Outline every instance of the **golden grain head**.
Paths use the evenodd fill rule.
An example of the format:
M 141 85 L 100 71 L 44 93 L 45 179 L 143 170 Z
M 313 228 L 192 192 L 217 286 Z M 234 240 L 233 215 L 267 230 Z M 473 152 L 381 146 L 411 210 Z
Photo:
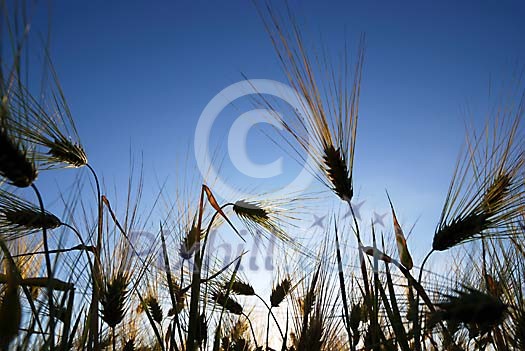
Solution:
M 332 185 L 332 189 L 336 194 L 339 197 L 343 200 L 348 202 L 352 199 L 353 195 L 352 177 L 351 176 L 345 159 L 339 149 L 333 148 L 335 147 L 331 145 L 324 149 L 324 156 L 323 156 L 325 167 L 325 171 L 329 180 Z
M 72 115 L 59 84 L 57 75 L 48 57 L 48 62 L 53 78 L 51 86 L 46 87 L 45 91 L 36 98 L 26 86 L 18 83 L 10 90 L 6 99 L 8 103 L 6 110 L 8 114 L 6 119 L 9 123 L 11 129 L 23 138 L 23 140 L 34 145 L 34 156 L 42 168 L 71 167 L 82 167 L 88 164 L 87 156 L 80 142 Z
M 312 171 L 318 179 L 344 201 L 351 201 L 353 194 L 352 175 L 359 109 L 362 72 L 364 57 L 364 36 L 360 43 L 354 73 L 349 67 L 346 54 L 347 48 L 343 49 L 345 53 L 344 59 L 337 69 L 326 57 L 316 52 L 310 53 L 302 37 L 299 25 L 290 16 L 284 20 L 267 5 L 265 12 L 261 11 L 268 32 L 291 87 L 295 89 L 301 100 L 302 107 L 283 117 L 276 113 L 274 115 L 286 134 L 285 139 L 290 136 L 297 142 L 299 146 L 292 146 L 303 161 L 310 157 L 316 166 Z M 271 111 L 275 110 L 271 102 L 262 100 Z
M 212 300 L 217 304 L 222 307 L 229 312 L 233 314 L 239 315 L 243 313 L 243 307 L 236 301 L 230 296 L 227 295 L 221 292 L 215 292 L 212 296 Z
M 285 278 L 275 287 L 273 289 L 270 297 L 271 307 L 278 307 L 284 300 L 290 291 L 291 289 L 291 281 L 287 278 Z
M 102 320 L 108 324 L 112 328 L 114 328 L 123 321 L 126 310 L 126 303 L 128 295 L 128 290 L 127 290 L 129 282 L 128 278 L 124 275 L 119 273 L 107 281 L 103 287 L 100 302 L 102 306 L 101 315 Z
M 179 249 L 179 256 L 185 260 L 190 260 L 193 255 L 197 247 L 198 231 L 197 227 L 194 224 L 191 228 L 183 238 L 182 238 Z M 205 232 L 201 231 L 201 240 Z
M 126 341 L 122 349 L 124 351 L 135 351 L 135 340 L 133 339 L 131 339 Z
M 87 156 L 84 150 L 80 144 L 71 142 L 71 141 L 64 139 L 56 139 L 48 145 L 49 149 L 48 153 L 52 162 L 56 162 L 63 163 L 76 168 L 82 167 L 88 164 Z
M 239 295 L 250 296 L 256 295 L 255 294 L 254 288 L 248 283 L 237 279 L 230 284 L 230 282 L 225 282 L 222 287 L 226 290 L 228 290 L 229 289 L 231 293 Z
M 0 126 L 0 176 L 4 178 L 12 185 L 22 188 L 28 187 L 36 180 L 38 173 L 35 164 L 28 156 L 26 150 L 9 135 L 4 127 Z
M 58 218 L 52 214 L 48 212 L 42 213 L 39 209 L 33 208 L 29 208 L 23 209 L 4 210 L 3 216 L 5 216 L 5 220 L 9 222 L 12 226 L 38 230 L 43 228 L 48 229 L 55 229 L 61 226 L 62 222 Z
M 234 207 L 233 205 L 233 210 L 238 216 L 256 223 L 263 223 L 269 220 L 269 215 L 267 210 L 263 208 L 258 204 L 253 202 L 249 202 L 242 200 L 235 202 Z
M 462 323 L 468 326 L 474 327 L 485 332 L 491 328 L 500 324 L 503 320 L 507 307 L 500 299 L 489 294 L 470 288 L 466 288 L 462 291 L 456 291 L 456 296 L 447 296 L 447 302 L 435 304 L 439 308 L 433 316 L 435 319 Z
M 162 308 L 157 298 L 153 296 L 149 296 L 145 299 L 145 303 L 147 306 L 148 310 L 151 315 L 152 319 L 156 322 L 160 324 L 162 324 L 163 317 L 163 313 Z
M 513 179 L 510 174 L 499 174 L 488 186 L 476 205 L 466 214 L 455 218 L 448 223 L 442 224 L 435 233 L 433 241 L 433 249 L 439 251 L 443 251 L 453 247 L 459 244 L 473 239 L 481 235 L 486 230 L 504 225 L 505 221 L 516 216 L 524 205 L 519 205 L 520 197 L 513 196 L 510 191 L 513 186 Z M 509 208 L 517 214 L 508 213 L 508 208 Z
M 355 304 L 354 306 L 353 304 L 350 314 L 350 326 L 351 330 L 355 333 L 359 333 L 359 326 L 362 320 L 362 312 L 361 305 L 359 304 Z
M 5 239 L 12 240 L 33 233 L 42 229 L 56 229 L 62 225 L 62 221 L 54 215 L 46 211 L 43 214 L 40 208 L 13 194 L 5 191 L 0 190 L 0 233 Z
M 282 226 L 289 220 L 295 219 L 288 213 L 286 209 L 280 206 L 285 201 L 281 200 L 272 201 L 268 200 L 262 201 L 255 201 L 239 200 L 233 204 L 233 211 L 244 224 L 249 233 L 257 240 L 263 237 L 268 240 L 276 239 L 299 251 L 304 249 L 286 233 Z M 291 199 L 289 201 L 295 201 Z
M 473 238 L 473 237 L 489 227 L 490 222 L 489 222 L 486 214 L 482 213 L 471 213 L 465 217 L 455 219 L 450 223 L 444 226 L 437 231 L 434 236 L 432 245 L 434 250 L 439 251 L 445 251 L 461 243 Z

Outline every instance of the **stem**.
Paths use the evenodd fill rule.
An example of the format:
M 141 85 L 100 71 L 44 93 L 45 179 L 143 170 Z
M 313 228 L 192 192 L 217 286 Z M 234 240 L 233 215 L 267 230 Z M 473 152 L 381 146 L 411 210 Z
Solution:
M 489 283 L 486 266 L 487 266 L 486 261 L 486 247 L 485 238 L 483 237 L 481 238 L 482 246 L 482 259 L 483 263 L 482 272 L 484 279 L 485 284 L 485 288 L 487 292 L 491 293 L 491 291 L 489 289 Z
M 73 288 L 72 287 L 69 291 L 68 301 L 67 305 L 66 316 L 64 323 L 62 334 L 62 341 L 60 347 L 61 350 L 66 351 L 68 350 L 68 340 L 70 331 L 72 314 L 74 305 L 75 289 Z
M 259 348 L 256 337 L 255 331 L 254 331 L 252 323 L 249 317 L 243 312 L 242 314 L 247 320 L 249 324 L 252 334 L 252 336 L 257 350 Z
M 434 251 L 433 248 L 425 257 L 423 261 L 421 267 L 420 265 L 420 270 L 418 280 L 418 284 L 421 285 L 422 277 L 423 270 L 424 266 Z M 419 292 L 417 296 L 419 297 Z
M 207 243 L 209 235 L 212 225 L 215 220 L 216 216 L 220 214 L 219 213 L 217 210 L 212 217 L 208 226 L 204 237 L 204 241 L 202 247 L 202 255 L 201 262 L 204 258 L 204 253 Z M 228 203 L 220 207 L 221 209 L 222 210 L 228 206 L 234 206 L 234 204 L 230 203 Z
M 336 253 L 337 257 L 339 281 L 340 285 L 345 321 L 346 330 L 348 335 L 349 341 L 351 344 L 352 338 L 352 334 L 350 330 L 350 321 L 346 290 L 342 262 L 337 226 L 335 227 L 336 245 Z
M 277 326 L 282 339 L 285 337 L 275 316 L 272 311 L 272 310 L 261 296 L 257 294 L 253 295 L 257 297 L 264 303 L 264 304 L 273 318 L 273 319 Z
M 98 313 L 99 293 L 98 278 L 101 273 L 101 269 L 100 254 L 102 242 L 103 220 L 103 213 L 100 184 L 95 170 L 87 163 L 87 167 L 93 175 L 95 181 L 97 194 L 98 216 L 96 249 L 94 254 L 95 258 L 94 266 L 92 272 L 92 282 L 93 286 L 91 303 L 90 308 L 90 342 L 88 342 L 88 351 L 94 350 L 96 351 L 100 350 L 99 339 L 98 341 L 99 332 L 98 330 L 99 326 Z M 92 348 L 91 342 L 94 344 Z
M 62 225 L 68 228 L 73 231 L 73 232 L 77 237 L 81 243 L 81 245 L 78 245 L 70 249 L 76 249 L 80 250 L 81 249 L 85 251 L 86 251 L 86 255 L 91 271 L 93 268 L 93 263 L 91 259 L 91 256 L 87 253 L 90 252 L 94 253 L 96 252 L 96 248 L 95 247 L 86 245 L 81 235 L 77 229 L 71 225 L 70 225 L 66 223 L 62 223 Z
M 202 280 L 201 276 L 202 264 L 204 258 L 205 250 L 210 231 L 216 216 L 221 213 L 217 210 L 212 217 L 205 233 L 202 249 L 200 243 L 200 236 L 202 223 L 204 198 L 204 192 L 205 186 L 203 185 L 201 192 L 197 228 L 197 237 L 195 241 L 194 263 L 191 287 L 190 315 L 188 330 L 187 351 L 193 351 L 195 348 L 195 339 L 197 325 L 196 324 L 197 320 L 194 317 L 199 315 L 198 307 L 199 309 L 200 285 Z M 221 210 L 228 206 L 233 205 L 232 203 L 228 203 L 220 207 Z
M 42 254 L 52 254 L 65 253 L 75 251 L 89 251 L 93 252 L 94 251 L 94 247 L 90 246 L 78 245 L 77 246 L 69 248 L 63 249 L 57 249 L 45 251 L 38 251 L 14 255 L 11 257 L 20 257 L 37 255 Z
M 55 316 L 53 296 L 53 290 L 52 286 L 48 285 L 47 289 L 48 295 L 48 300 L 50 315 L 49 321 L 50 329 L 50 350 L 54 350 L 54 342 L 55 322 L 54 320 Z M 53 279 L 53 272 L 51 264 L 50 254 L 48 242 L 47 229 L 43 225 L 42 230 L 43 240 L 45 259 L 47 275 L 49 279 Z M 39 203 L 42 215 L 45 216 L 45 209 L 42 197 L 38 189 L 35 184 L 31 184 Z
M 177 330 L 180 342 L 181 348 L 183 348 L 184 342 L 182 334 L 182 332 L 179 317 L 176 307 L 175 305 L 175 319 L 177 327 Z M 180 289 L 183 289 L 182 288 L 184 279 L 184 261 L 183 259 L 181 266 L 181 276 Z M 182 290 L 180 292 L 180 294 L 182 294 Z
M 161 242 L 163 251 L 164 263 L 165 267 L 168 286 L 173 310 L 175 315 L 174 320 L 175 318 L 175 324 L 173 329 L 171 333 L 172 335 L 173 343 L 175 343 L 174 337 L 175 333 L 175 325 L 179 331 L 179 335 L 181 339 L 181 346 L 182 344 L 182 338 L 181 334 L 177 309 L 177 302 L 174 289 L 174 283 L 173 283 L 171 271 L 165 238 L 162 223 L 160 225 Z M 181 267 L 181 288 L 182 286 L 182 281 L 183 271 L 182 269 L 184 262 L 183 260 Z
M 424 268 L 424 266 L 431 255 L 434 251 L 433 248 L 425 257 L 420 268 L 418 279 L 418 285 L 421 286 L 422 276 Z M 421 346 L 419 338 L 420 338 L 420 327 L 414 327 L 414 335 L 415 347 L 417 351 L 421 350 Z M 418 289 L 416 289 L 416 298 L 415 302 L 416 316 L 419 316 L 419 302 L 420 294 Z M 415 322 L 418 322 L 419 318 L 420 317 L 416 317 Z
M 269 337 L 270 321 L 271 307 L 268 312 L 267 319 L 267 323 L 266 340 L 266 350 L 270 349 L 269 348 Z
M 197 227 L 197 233 L 195 241 L 194 263 L 191 286 L 191 295 L 189 317 L 187 341 L 187 346 L 186 351 L 194 351 L 196 347 L 195 339 L 197 334 L 199 310 L 200 287 L 201 279 L 201 269 L 202 263 L 200 245 L 200 234 L 202 221 L 203 211 L 204 191 L 204 187 L 202 187 L 200 197 L 198 218 Z
M 360 267 L 363 280 L 365 294 L 364 299 L 366 306 L 371 317 L 373 312 L 373 308 L 371 304 L 371 296 L 368 277 L 365 264 L 365 259 L 362 248 L 364 248 L 360 238 L 359 223 L 358 225 L 357 219 L 350 201 L 347 201 L 351 212 L 355 227 L 355 232 L 358 243 L 358 251 L 360 263 Z M 355 348 L 352 341 L 352 348 Z

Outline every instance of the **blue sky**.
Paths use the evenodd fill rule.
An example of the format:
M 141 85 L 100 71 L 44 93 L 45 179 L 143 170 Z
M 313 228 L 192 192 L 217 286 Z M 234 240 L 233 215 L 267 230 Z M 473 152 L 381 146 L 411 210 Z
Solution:
M 514 69 L 525 65 L 525 4 L 521 1 L 408 1 L 398 2 L 376 1 L 290 1 L 290 5 L 312 46 L 320 44 L 336 52 L 342 50 L 346 38 L 353 53 L 361 32 L 366 33 L 367 41 L 355 167 L 355 186 L 360 199 L 365 200 L 364 213 L 371 217 L 374 210 L 381 214 L 389 209 L 383 189 L 388 189 L 396 206 L 400 222 L 408 227 L 419 220 L 409 245 L 421 255 L 428 250 L 457 156 L 464 137 L 464 123 L 471 120 L 479 126 L 492 103 L 488 99 L 490 81 L 495 88 L 510 80 Z M 147 191 L 158 191 L 156 180 L 168 177 L 173 184 L 177 182 L 177 172 L 188 158 L 193 163 L 193 139 L 198 118 L 208 102 L 224 88 L 246 77 L 285 81 L 273 48 L 251 1 L 160 1 L 154 2 L 54 1 L 51 10 L 51 54 L 91 163 L 103 174 L 108 184 L 121 184 L 127 179 L 130 149 L 137 155 L 143 152 Z M 254 129 L 248 142 L 248 153 L 253 162 L 264 163 L 284 156 L 286 173 L 279 179 L 263 181 L 250 179 L 236 171 L 224 152 L 224 173 L 232 183 L 265 191 L 293 176 L 301 167 Z M 239 113 L 236 108 L 225 110 L 214 127 L 214 141 L 226 143 L 229 128 Z M 41 30 L 47 13 L 45 4 L 39 4 L 33 31 Z M 51 189 L 55 174 L 45 174 L 42 179 Z M 476 113 L 469 115 L 464 112 L 467 107 Z M 240 104 L 240 110 L 246 109 L 246 101 Z M 217 150 L 226 150 L 224 144 Z

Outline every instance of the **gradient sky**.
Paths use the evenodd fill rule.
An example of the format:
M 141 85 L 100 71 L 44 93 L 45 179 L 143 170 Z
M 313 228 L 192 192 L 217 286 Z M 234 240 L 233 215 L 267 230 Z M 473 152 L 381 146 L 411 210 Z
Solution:
M 388 189 L 395 203 L 401 223 L 409 228 L 419 219 L 409 244 L 419 257 L 430 248 L 433 233 L 464 135 L 465 121 L 472 121 L 479 126 L 492 102 L 488 101 L 490 81 L 496 88 L 511 79 L 513 70 L 525 64 L 525 3 L 521 1 L 455 1 L 290 1 L 290 5 L 311 45 L 321 44 L 333 51 L 342 50 L 346 38 L 353 53 L 361 32 L 366 33 L 367 42 L 355 168 L 355 185 L 359 198 L 366 201 L 364 213 L 369 217 L 373 212 L 384 213 L 389 209 L 383 189 Z M 143 152 L 147 191 L 158 191 L 156 179 L 168 178 L 177 183 L 177 169 L 183 168 L 186 157 L 193 163 L 193 138 L 198 118 L 207 103 L 219 92 L 243 77 L 286 81 L 259 16 L 250 0 L 227 1 L 54 1 L 51 10 L 51 54 L 91 162 L 104 176 L 108 184 L 120 184 L 127 179 L 130 149 L 137 155 Z M 250 179 L 237 173 L 223 153 L 225 173 L 230 181 L 241 186 L 268 190 L 275 184 L 294 176 L 299 167 L 286 156 L 286 174 L 281 179 L 264 181 Z M 254 162 L 271 162 L 283 152 L 254 130 L 248 143 L 248 153 Z M 233 108 L 223 113 L 214 130 L 214 141 L 226 143 L 229 127 L 240 111 Z M 40 4 L 34 27 L 35 32 L 45 22 L 46 6 Z M 46 174 L 43 181 L 51 187 L 53 174 Z M 471 116 L 464 112 L 467 107 L 474 112 Z

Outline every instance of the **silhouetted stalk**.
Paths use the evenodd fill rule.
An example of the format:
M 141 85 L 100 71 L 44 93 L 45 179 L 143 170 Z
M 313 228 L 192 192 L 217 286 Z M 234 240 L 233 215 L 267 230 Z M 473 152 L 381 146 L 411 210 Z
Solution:
M 340 246 L 338 234 L 337 225 L 335 225 L 336 249 L 337 260 L 339 281 L 341 292 L 345 322 L 345 328 L 347 332 L 350 344 L 353 345 L 352 341 L 352 334 L 350 330 L 350 321 L 348 305 L 346 291 L 343 268 L 342 260 L 340 250 Z M 354 347 L 351 348 L 354 349 Z
M 45 251 L 40 251 L 30 252 L 14 255 L 11 257 L 21 257 L 37 255 L 49 253 L 47 254 L 54 254 L 71 252 L 76 251 L 89 251 L 94 252 L 95 247 L 90 246 L 78 245 L 73 247 L 64 249 L 57 249 Z
M 358 242 L 358 254 L 359 256 L 361 273 L 363 278 L 363 282 L 365 293 L 364 299 L 369 315 L 372 315 L 373 311 L 371 303 L 371 296 L 370 292 L 368 276 L 365 264 L 365 258 L 363 252 L 363 245 L 360 236 L 359 225 L 352 206 L 350 201 L 347 201 L 351 212 L 355 227 L 355 232 L 356 238 Z
M 53 297 L 53 287 L 50 285 L 48 285 L 47 290 L 49 307 L 50 315 L 49 321 L 50 331 L 50 351 L 54 350 L 55 330 L 55 321 L 54 319 L 56 315 L 55 313 Z M 46 264 L 46 271 L 49 280 L 53 279 L 53 273 L 48 242 L 47 230 L 44 225 L 42 228 L 45 262 Z M 32 187 L 37 197 L 42 214 L 45 217 L 46 213 L 42 197 L 38 189 L 35 184 L 31 184 L 31 188 Z
M 253 294 L 261 301 L 262 301 L 265 306 L 268 310 L 274 321 L 275 322 L 281 336 L 284 340 L 285 337 L 275 316 L 273 313 L 271 308 L 261 296 L 257 294 Z
M 177 329 L 182 346 L 183 341 L 182 334 L 180 329 L 179 316 L 177 310 L 177 301 L 174 290 L 174 285 L 171 273 L 171 271 L 165 238 L 162 224 L 161 222 L 160 227 L 161 241 L 163 253 L 164 262 L 164 266 L 167 280 L 170 297 L 172 303 L 172 307 L 174 312 L 175 325 L 174 325 Z M 181 286 L 182 288 L 183 270 L 184 260 L 181 266 Z M 174 328 L 172 333 L 174 334 L 175 332 Z M 173 342 L 174 344 L 174 337 Z
M 99 340 L 99 330 L 98 332 L 99 324 L 98 315 L 99 293 L 99 278 L 101 275 L 101 268 L 100 255 L 102 242 L 103 222 L 103 213 L 101 189 L 97 174 L 91 165 L 87 164 L 87 166 L 94 178 L 96 187 L 98 212 L 96 249 L 94 255 L 94 265 L 92 271 L 92 282 L 93 286 L 92 291 L 92 296 L 90 308 L 90 330 L 89 335 L 88 350 L 100 351 Z
M 202 259 L 200 247 L 201 226 L 202 224 L 204 196 L 204 188 L 202 188 L 200 196 L 197 226 L 197 234 L 195 240 L 194 265 L 192 274 L 191 293 L 190 304 L 189 319 L 187 341 L 186 345 L 187 345 L 186 351 L 194 351 L 196 348 L 195 340 L 197 333 L 199 310 L 200 287 L 201 281 L 201 273 Z
M 22 284 L 21 287 L 27 300 L 29 304 L 35 320 L 41 334 L 44 335 L 44 330 L 41 321 L 40 322 L 38 311 L 34 303 L 34 300 L 28 287 Z M 0 248 L 4 255 L 4 259 L 7 259 L 11 265 L 15 266 L 15 263 L 4 241 L 0 238 Z M 15 269 L 16 279 L 20 281 L 23 281 L 19 271 Z
M 417 284 L 421 287 L 422 276 L 424 268 L 425 265 L 428 260 L 433 252 L 435 252 L 433 248 L 425 257 L 420 268 Z M 414 328 L 414 335 L 415 345 L 416 351 L 420 351 L 421 350 L 420 337 L 420 330 L 419 325 L 415 325 Z M 414 306 L 415 310 L 415 316 L 416 316 L 413 323 L 418 324 L 419 308 L 419 302 L 420 294 L 418 289 L 416 289 L 416 297 Z M 409 288 L 410 286 L 411 285 L 409 281 Z
M 162 351 L 165 351 L 165 348 L 162 336 L 157 327 L 149 309 L 150 308 L 145 308 L 144 311 L 152 328 L 156 338 L 160 346 Z M 134 289 L 142 305 L 145 305 L 145 302 L 142 296 L 138 290 L 136 285 L 135 284 Z
M 68 344 L 69 332 L 70 334 L 71 319 L 73 311 L 74 303 L 75 291 L 74 287 L 69 290 L 69 295 L 68 300 L 66 316 L 64 323 L 62 335 L 62 341 L 60 347 L 61 351 L 68 351 L 69 349 Z
M 271 308 L 270 308 L 267 315 L 267 321 L 266 338 L 266 350 L 270 349 L 269 348 L 269 338 L 270 320 Z
M 373 299 L 373 308 L 374 312 L 371 318 L 372 323 L 372 339 L 373 349 L 376 351 L 380 351 L 380 344 L 379 340 L 383 333 L 382 332 L 379 327 L 378 314 L 379 316 L 379 284 L 378 261 L 378 257 L 374 254 L 373 263 L 373 276 L 374 288 Z M 372 231 L 373 245 L 374 249 L 377 249 L 377 245 L 375 233 L 375 228 L 372 221 Z
M 252 335 L 256 348 L 256 349 L 260 349 L 259 348 L 257 341 L 255 332 L 251 321 L 249 317 L 243 311 L 242 315 L 245 317 L 249 324 Z

